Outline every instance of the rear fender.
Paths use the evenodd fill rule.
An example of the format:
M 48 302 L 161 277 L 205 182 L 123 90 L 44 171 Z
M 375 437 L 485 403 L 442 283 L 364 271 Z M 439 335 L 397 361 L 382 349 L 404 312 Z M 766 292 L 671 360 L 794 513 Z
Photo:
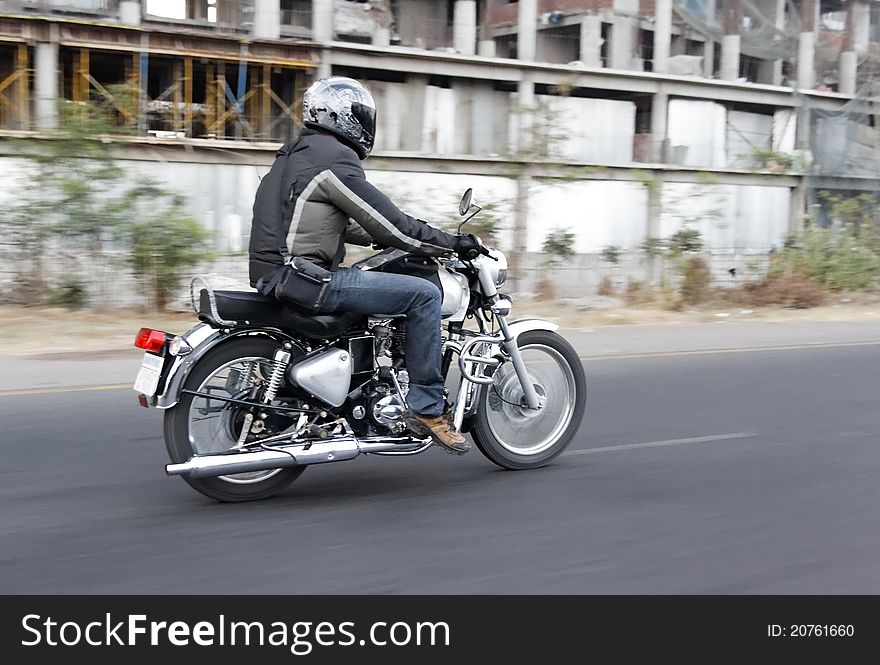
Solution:
M 230 340 L 246 336 L 262 336 L 277 340 L 281 342 L 292 339 L 276 329 L 262 329 L 250 328 L 237 331 L 227 332 L 206 324 L 202 323 L 195 326 L 181 336 L 194 349 L 189 354 L 175 358 L 165 383 L 165 390 L 157 399 L 155 407 L 161 409 L 169 409 L 178 403 L 182 388 L 190 372 L 206 354 L 218 346 Z

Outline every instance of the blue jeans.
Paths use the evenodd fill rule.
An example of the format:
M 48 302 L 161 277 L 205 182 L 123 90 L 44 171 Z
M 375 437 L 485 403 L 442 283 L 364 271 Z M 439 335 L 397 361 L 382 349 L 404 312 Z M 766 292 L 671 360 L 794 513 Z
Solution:
M 356 268 L 339 268 L 333 278 L 320 313 L 347 312 L 368 315 L 406 314 L 406 366 L 410 381 L 407 399 L 408 407 L 417 414 L 435 418 L 445 412 L 444 381 L 441 371 L 442 356 L 440 330 L 442 294 L 434 284 L 420 277 L 360 270 Z

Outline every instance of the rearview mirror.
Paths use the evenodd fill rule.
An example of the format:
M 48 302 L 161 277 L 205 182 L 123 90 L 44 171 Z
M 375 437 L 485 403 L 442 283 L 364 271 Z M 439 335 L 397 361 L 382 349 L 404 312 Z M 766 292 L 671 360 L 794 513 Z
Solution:
M 461 199 L 459 206 L 459 212 L 461 216 L 466 215 L 470 208 L 472 199 L 472 188 L 468 188 L 464 193 Z

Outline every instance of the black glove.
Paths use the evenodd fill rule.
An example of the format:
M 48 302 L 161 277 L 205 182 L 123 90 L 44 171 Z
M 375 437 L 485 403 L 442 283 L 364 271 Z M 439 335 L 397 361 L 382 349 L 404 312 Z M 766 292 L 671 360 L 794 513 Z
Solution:
M 481 254 L 488 252 L 482 245 L 479 239 L 474 234 L 463 234 L 456 236 L 456 240 L 454 250 L 462 259 L 469 260 L 475 259 Z

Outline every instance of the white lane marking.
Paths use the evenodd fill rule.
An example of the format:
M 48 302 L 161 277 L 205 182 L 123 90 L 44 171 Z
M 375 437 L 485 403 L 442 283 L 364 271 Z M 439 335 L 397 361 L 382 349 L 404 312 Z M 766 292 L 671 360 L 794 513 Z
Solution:
M 656 441 L 620 445 L 567 451 L 562 455 L 578 455 L 620 451 L 626 450 L 661 447 L 728 440 L 750 438 L 755 437 L 755 434 L 745 433 L 729 433 L 725 434 L 720 434 L 686 438 Z

